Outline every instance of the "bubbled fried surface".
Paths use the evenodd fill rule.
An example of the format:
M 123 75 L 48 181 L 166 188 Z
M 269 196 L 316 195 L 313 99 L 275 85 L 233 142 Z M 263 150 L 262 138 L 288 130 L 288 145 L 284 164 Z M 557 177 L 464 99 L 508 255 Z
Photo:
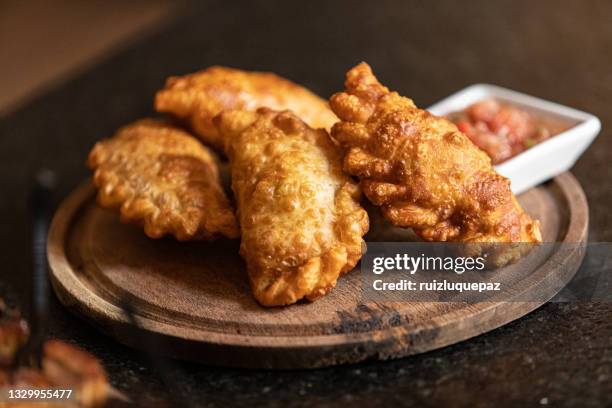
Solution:
M 221 235 L 231 238 L 238 238 L 239 232 L 233 209 L 219 182 L 217 165 L 211 152 L 186 132 L 162 121 L 150 119 L 144 119 L 123 127 L 111 138 L 98 142 L 89 154 L 88 165 L 94 172 L 93 182 L 98 188 L 98 203 L 105 208 L 119 208 L 122 221 L 142 224 L 147 237 L 156 238 L 171 234 L 179 240 L 211 240 Z
M 196 134 L 205 142 L 219 149 L 223 149 L 224 145 L 222 138 L 212 122 L 213 118 L 223 110 L 254 110 L 260 107 L 267 107 L 280 110 L 289 109 L 293 111 L 312 127 L 329 129 L 338 120 L 328 106 L 327 102 L 305 88 L 272 73 L 262 72 L 252 72 L 218 66 L 214 66 L 189 75 L 168 78 L 164 88 L 157 93 L 155 100 L 155 107 L 157 111 L 171 114 L 188 122 Z
M 329 292 L 335 285 L 339 275 L 352 269 L 361 258 L 363 241 L 362 237 L 368 230 L 368 213 L 359 205 L 360 191 L 358 185 L 342 172 L 339 153 L 325 130 L 313 130 L 290 111 L 278 112 L 263 108 L 255 112 L 235 111 L 222 113 L 215 121 L 226 142 L 226 151 L 229 155 L 233 189 L 236 197 L 242 236 L 241 254 L 246 261 L 254 297 L 264 306 L 290 305 L 303 298 L 313 300 Z
M 481 243 L 534 243 L 542 241 L 538 222 L 531 219 L 522 209 L 511 192 L 509 181 L 495 172 L 487 155 L 476 147 L 452 122 L 417 108 L 413 101 L 389 90 L 379 83 L 367 63 L 361 63 L 347 73 L 345 91 L 331 96 L 330 105 L 341 120 L 333 128 L 331 136 L 345 148 L 343 170 L 357 177 L 367 198 L 382 209 L 384 216 L 396 226 L 412 227 L 421 238 L 430 241 L 476 242 Z M 509 262 L 521 254 L 504 254 L 499 263 Z

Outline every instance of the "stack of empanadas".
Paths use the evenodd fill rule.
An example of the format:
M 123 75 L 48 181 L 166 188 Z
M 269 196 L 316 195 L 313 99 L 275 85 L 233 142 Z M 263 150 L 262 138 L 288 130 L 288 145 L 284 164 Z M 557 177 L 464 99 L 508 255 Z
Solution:
M 340 275 L 352 269 L 361 258 L 369 217 L 360 204 L 360 189 L 374 205 L 380 206 L 385 217 L 397 226 L 412 228 L 423 240 L 480 243 L 541 242 L 539 225 L 524 212 L 509 189 L 509 181 L 494 172 L 489 158 L 451 123 L 417 108 L 412 101 L 380 85 L 367 64 L 363 63 L 348 71 L 345 91 L 331 96 L 331 111 L 326 101 L 304 88 L 274 74 L 213 67 L 191 75 L 170 78 L 156 96 L 154 107 L 177 121 L 181 126 L 155 119 L 140 120 L 119 130 L 114 137 L 97 143 L 90 154 L 89 165 L 95 172 L 94 181 L 99 190 L 98 202 L 106 208 L 119 208 L 122 220 L 140 223 L 149 237 L 156 238 L 169 234 L 180 240 L 204 240 L 241 237 L 240 253 L 245 258 L 254 296 L 264 306 L 288 305 L 304 299 L 313 300 L 331 291 Z M 188 132 L 229 159 L 236 212 L 220 184 L 215 154 Z M 510 251 L 498 257 L 501 264 L 516 260 L 522 254 Z

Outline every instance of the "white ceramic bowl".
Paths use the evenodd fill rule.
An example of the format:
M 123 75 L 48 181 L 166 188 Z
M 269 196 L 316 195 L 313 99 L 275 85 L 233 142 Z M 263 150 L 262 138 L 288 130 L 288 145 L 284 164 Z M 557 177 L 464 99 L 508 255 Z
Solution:
M 474 84 L 444 99 L 428 108 L 431 113 L 441 116 L 457 111 L 463 110 L 473 103 L 486 98 L 492 98 L 520 106 L 538 115 L 543 115 L 552 119 L 566 122 L 570 125 L 568 129 L 500 164 L 495 166 L 498 172 L 511 180 L 511 186 L 514 193 L 518 194 L 555 176 L 570 169 L 585 150 L 593 141 L 598 134 L 601 128 L 600 120 L 594 115 L 558 104 L 504 88 L 487 84 Z

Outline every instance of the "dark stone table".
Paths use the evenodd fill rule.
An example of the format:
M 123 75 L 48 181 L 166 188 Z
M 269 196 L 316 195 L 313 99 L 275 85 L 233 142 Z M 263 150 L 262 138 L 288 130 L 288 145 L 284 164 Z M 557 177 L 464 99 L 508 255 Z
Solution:
M 573 169 L 590 202 L 591 241 L 612 241 L 611 137 L 606 126 L 612 119 L 612 3 L 568 1 L 374 2 L 210 2 L 188 5 L 182 17 L 110 57 L 0 121 L 0 157 L 1 293 L 24 305 L 30 284 L 29 220 L 26 203 L 32 172 L 41 167 L 51 168 L 60 175 L 58 201 L 89 175 L 83 161 L 95 140 L 110 135 L 118 126 L 151 113 L 152 97 L 168 75 L 185 73 L 214 64 L 275 71 L 327 96 L 341 87 L 345 70 L 363 59 L 369 62 L 384 83 L 426 106 L 469 84 L 483 82 L 498 84 L 594 113 L 603 121 L 602 133 Z M 277 372 L 228 369 L 176 363 L 172 375 L 179 384 L 169 389 L 143 357 L 102 335 L 66 312 L 52 295 L 49 313 L 49 334 L 75 342 L 101 358 L 114 386 L 139 400 L 154 400 L 184 394 L 200 405 L 335 406 L 339 404 L 378 406 L 402 405 L 423 406 L 612 406 L 612 304 L 583 303 L 548 304 L 522 319 L 490 333 L 444 349 L 396 361 L 367 363 L 312 371 Z

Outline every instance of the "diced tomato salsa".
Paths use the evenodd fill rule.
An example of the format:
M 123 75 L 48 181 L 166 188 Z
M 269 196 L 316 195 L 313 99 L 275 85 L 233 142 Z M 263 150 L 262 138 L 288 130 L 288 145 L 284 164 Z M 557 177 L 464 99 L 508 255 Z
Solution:
M 498 164 L 549 138 L 562 129 L 551 129 L 551 126 L 529 112 L 516 106 L 493 99 L 485 99 L 471 105 L 463 111 L 451 113 L 448 118 L 479 147 L 491 157 L 493 164 Z

